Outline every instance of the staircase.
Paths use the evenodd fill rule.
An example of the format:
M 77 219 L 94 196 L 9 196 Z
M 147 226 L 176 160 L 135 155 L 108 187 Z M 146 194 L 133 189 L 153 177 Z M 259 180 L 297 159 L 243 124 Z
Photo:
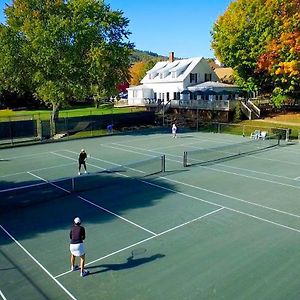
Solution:
M 246 116 L 249 120 L 257 119 L 260 118 L 261 112 L 259 108 L 250 100 L 244 101 L 246 102 L 241 101 L 241 110 Z
M 171 100 L 168 100 L 167 103 L 164 104 L 163 102 L 159 103 L 157 107 L 158 113 L 163 114 L 167 112 L 170 107 L 171 104 Z

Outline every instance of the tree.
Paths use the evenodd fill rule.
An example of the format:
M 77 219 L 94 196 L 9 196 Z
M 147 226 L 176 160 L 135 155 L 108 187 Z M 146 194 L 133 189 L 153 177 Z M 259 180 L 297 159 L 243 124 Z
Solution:
M 292 0 L 290 1 L 281 3 L 277 16 L 280 16 L 280 33 L 266 44 L 265 51 L 258 57 L 257 73 L 262 74 L 266 73 L 271 77 L 275 87 L 273 91 L 272 99 L 275 106 L 279 107 L 290 97 L 299 97 L 300 81 L 300 0 Z
M 300 67 L 299 63 L 300 41 L 300 0 L 293 0 L 289 1 L 279 0 L 238 0 L 231 3 L 223 16 L 219 17 L 213 27 L 212 36 L 212 46 L 219 60 L 234 69 L 237 76 L 237 82 L 241 85 L 249 90 L 258 89 L 268 92 L 273 92 L 278 106 L 278 99 L 285 99 L 284 95 L 291 95 L 295 96 L 297 90 L 299 90 L 299 75 Z
M 4 82 L 4 86 L 10 89 L 19 90 L 24 89 L 22 85 L 34 92 L 35 96 L 52 107 L 52 119 L 55 120 L 58 116 L 59 108 L 72 99 L 82 100 L 89 96 L 100 97 L 109 97 L 115 93 L 117 83 L 129 80 L 130 55 L 133 45 L 127 40 L 130 33 L 127 29 L 129 21 L 124 17 L 122 11 L 114 11 L 101 0 L 15 0 L 12 5 L 6 8 L 7 24 L 0 27 L 0 53 L 6 52 L 0 58 L 4 58 L 0 63 L 0 82 Z
M 145 76 L 147 72 L 148 71 L 153 68 L 153 67 L 159 60 L 160 59 L 154 60 L 156 59 L 150 59 L 152 60 L 147 60 L 139 61 L 133 64 L 130 69 L 131 79 L 130 84 L 133 85 L 139 85 L 141 81 Z

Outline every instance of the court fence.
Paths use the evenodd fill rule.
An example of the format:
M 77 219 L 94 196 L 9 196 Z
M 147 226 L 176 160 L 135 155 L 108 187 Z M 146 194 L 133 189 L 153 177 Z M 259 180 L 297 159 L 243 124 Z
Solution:
M 114 132 L 121 132 L 134 129 L 134 127 L 149 126 L 155 124 L 155 113 L 143 111 L 141 112 L 136 112 L 115 114 L 99 115 L 93 115 L 77 117 L 66 117 L 60 118 L 54 123 L 49 120 L 42 120 L 39 118 L 31 117 L 25 120 L 7 120 L 2 122 L 0 121 L 0 145 L 6 145 L 10 146 L 27 143 L 49 141 L 59 139 L 70 139 L 104 135 L 109 133 L 106 126 L 111 125 Z
M 77 117 L 70 117 L 66 116 L 58 119 L 53 125 L 50 120 L 42 120 L 37 117 L 30 117 L 24 120 L 8 120 L 2 121 L 0 118 L 0 147 L 5 147 L 58 140 L 73 139 L 87 137 L 94 137 L 103 135 L 137 131 L 137 130 L 150 128 L 155 130 L 159 129 L 168 130 L 174 120 L 165 118 L 163 121 L 154 111 L 143 111 L 141 112 L 135 112 L 119 114 L 97 115 L 93 115 Z M 295 127 L 291 129 L 287 128 L 272 127 L 267 124 L 263 126 L 259 125 L 251 125 L 240 123 L 204 122 L 200 120 L 196 120 L 191 124 L 185 119 L 177 119 L 175 121 L 179 131 L 184 129 L 195 131 L 233 134 L 245 136 L 250 136 L 255 130 L 265 131 L 268 136 L 277 135 L 283 140 L 300 139 L 300 130 Z M 113 125 L 112 130 L 108 130 L 108 125 Z

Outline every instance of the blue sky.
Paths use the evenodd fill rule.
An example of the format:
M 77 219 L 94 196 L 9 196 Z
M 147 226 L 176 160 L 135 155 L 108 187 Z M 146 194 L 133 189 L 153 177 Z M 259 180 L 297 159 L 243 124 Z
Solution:
M 210 31 L 217 18 L 225 12 L 229 4 L 233 0 L 191 0 L 187 1 L 181 0 L 106 0 L 105 2 L 110 5 L 113 10 L 119 9 L 123 11 L 125 16 L 130 20 L 129 29 L 131 32 L 130 41 L 134 43 L 137 49 L 150 51 L 167 56 L 170 51 L 174 51 L 176 57 L 184 58 L 189 57 L 203 56 L 207 58 L 214 57 L 213 52 L 210 47 L 211 38 Z M 3 10 L 6 3 L 12 3 L 8 0 L 0 0 L 0 22 L 4 22 Z

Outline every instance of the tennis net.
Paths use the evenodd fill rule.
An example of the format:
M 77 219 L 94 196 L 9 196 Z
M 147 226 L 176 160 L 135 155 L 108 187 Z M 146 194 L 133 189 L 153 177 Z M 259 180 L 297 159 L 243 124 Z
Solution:
M 162 156 L 152 157 L 148 159 L 134 162 L 130 163 L 126 165 L 118 165 L 115 167 L 107 169 L 94 173 L 79 176 L 72 178 L 72 191 L 77 192 L 88 190 L 114 184 L 119 184 L 130 179 L 136 179 L 145 177 L 157 174 L 165 171 L 165 157 L 163 154 Z
M 269 136 L 265 139 L 252 139 L 246 142 L 239 143 L 222 146 L 211 148 L 193 150 L 189 151 L 185 151 L 183 157 L 183 166 L 185 167 L 193 165 L 204 165 L 211 164 L 227 160 L 232 159 L 241 155 L 245 155 L 254 153 L 262 151 L 275 146 L 279 145 L 279 137 L 276 135 L 272 136 Z
M 5 208 L 24 207 L 43 202 L 50 201 L 63 197 L 69 196 L 74 193 L 91 190 L 108 186 L 109 185 L 117 184 L 121 185 L 129 180 L 140 179 L 157 174 L 161 173 L 165 171 L 165 157 L 164 155 L 130 163 L 126 165 L 117 165 L 116 167 L 105 169 L 103 168 L 101 171 L 74 177 L 64 178 L 51 181 L 46 181 L 38 182 L 23 186 L 4 189 L 0 189 L 0 208 Z

